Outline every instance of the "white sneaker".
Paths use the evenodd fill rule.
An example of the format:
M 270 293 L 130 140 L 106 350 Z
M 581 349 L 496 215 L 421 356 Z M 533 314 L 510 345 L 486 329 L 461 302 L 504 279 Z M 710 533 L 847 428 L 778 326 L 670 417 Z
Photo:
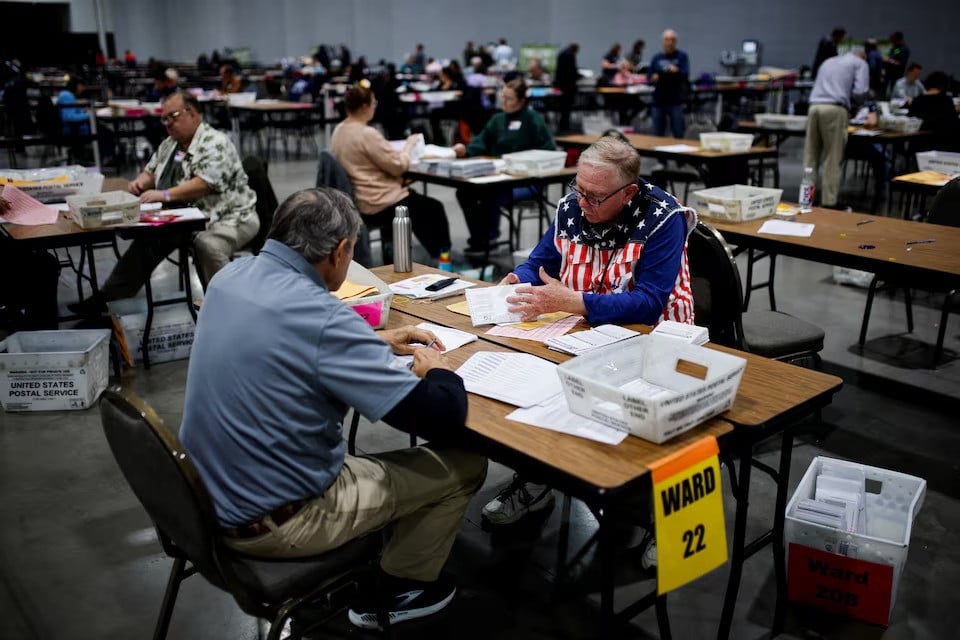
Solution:
M 515 474 L 514 479 L 489 502 L 482 508 L 482 516 L 492 524 L 501 525 L 513 523 L 521 519 L 529 513 L 536 512 L 554 505 L 554 496 L 552 490 L 548 485 L 528 483 L 524 481 Z
M 641 565 L 645 571 L 657 566 L 657 551 L 656 540 L 654 536 L 650 535 L 646 543 L 641 560 Z

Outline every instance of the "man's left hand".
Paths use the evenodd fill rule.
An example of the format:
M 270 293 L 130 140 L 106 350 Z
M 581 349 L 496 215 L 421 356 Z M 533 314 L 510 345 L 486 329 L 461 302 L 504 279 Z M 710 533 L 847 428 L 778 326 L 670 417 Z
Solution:
M 511 313 L 521 313 L 523 321 L 535 320 L 540 314 L 564 311 L 580 315 L 586 314 L 582 293 L 573 290 L 565 286 L 558 280 L 548 275 L 542 266 L 539 271 L 539 276 L 544 286 L 520 286 L 515 291 L 515 295 L 507 297 L 508 309 Z
M 878 116 L 876 112 L 869 112 L 865 124 L 866 128 L 875 128 L 878 123 Z
M 407 326 L 395 329 L 387 329 L 377 332 L 380 337 L 391 346 L 394 353 L 398 355 L 410 355 L 427 345 L 432 349 L 442 351 L 446 348 L 434 333 L 414 326 Z

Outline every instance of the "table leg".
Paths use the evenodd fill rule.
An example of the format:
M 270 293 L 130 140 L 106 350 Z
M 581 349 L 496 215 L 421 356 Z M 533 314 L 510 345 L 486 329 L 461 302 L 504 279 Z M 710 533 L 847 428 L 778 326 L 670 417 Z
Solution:
M 146 256 L 151 252 L 144 251 L 141 262 L 144 278 L 144 287 L 147 306 L 147 312 L 143 329 L 142 344 L 142 362 L 145 370 L 150 368 L 148 347 L 150 334 L 154 312 L 154 303 L 152 293 L 151 279 L 152 271 L 151 267 Z
M 99 293 L 94 255 L 94 249 L 92 243 L 89 243 L 84 247 L 87 255 L 87 261 L 89 262 L 90 280 L 92 295 Z
M 777 480 L 777 491 L 775 507 L 773 534 L 773 552 L 777 591 L 772 636 L 776 636 L 781 632 L 784 623 L 787 582 L 786 575 L 784 534 L 785 512 L 791 467 L 793 446 L 793 427 L 788 427 L 782 432 L 780 458 Z
M 745 540 L 747 515 L 748 511 L 753 448 L 751 443 L 747 443 L 743 447 L 739 457 L 740 463 L 736 497 L 737 502 L 730 572 L 717 636 L 719 640 L 724 640 L 729 637 L 741 580 L 743 564 L 745 559 Z
M 598 545 L 597 552 L 600 563 L 600 573 L 602 582 L 601 591 L 601 632 L 600 637 L 606 638 L 615 637 L 615 628 L 617 621 L 614 612 L 614 604 L 615 568 L 613 542 L 611 528 L 607 522 L 608 515 L 605 511 L 598 513 Z
M 194 307 L 192 292 L 192 285 L 189 268 L 189 251 L 186 238 L 182 238 L 179 254 L 180 269 L 182 281 L 184 285 L 185 299 L 188 310 L 196 324 L 197 319 L 197 313 Z

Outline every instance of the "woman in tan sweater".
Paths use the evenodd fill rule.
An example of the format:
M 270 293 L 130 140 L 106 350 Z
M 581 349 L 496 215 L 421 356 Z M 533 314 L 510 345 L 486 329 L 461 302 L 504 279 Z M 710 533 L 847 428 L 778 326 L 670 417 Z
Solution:
M 353 186 L 359 210 L 367 227 L 380 229 L 385 245 L 392 242 L 392 222 L 395 207 L 402 204 L 408 208 L 414 234 L 432 258 L 437 259 L 442 252 L 449 250 L 451 244 L 448 223 L 443 204 L 437 200 L 409 190 L 403 184 L 403 173 L 409 168 L 411 151 L 417 140 L 417 136 L 410 136 L 401 150 L 395 150 L 379 131 L 368 124 L 374 115 L 377 102 L 370 89 L 362 86 L 348 88 L 344 98 L 348 117 L 335 128 L 331 141 L 331 150 L 346 171 Z

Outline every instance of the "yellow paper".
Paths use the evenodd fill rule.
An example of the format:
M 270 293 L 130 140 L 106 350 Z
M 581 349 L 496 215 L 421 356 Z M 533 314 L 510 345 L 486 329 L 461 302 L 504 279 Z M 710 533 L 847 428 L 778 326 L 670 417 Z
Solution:
M 340 300 L 362 297 L 378 291 L 375 286 L 358 284 L 348 281 L 344 281 L 340 288 L 331 293 Z
M 653 466 L 653 488 L 657 550 L 658 593 L 662 595 L 692 581 L 725 563 L 727 559 L 727 549 L 720 470 L 716 439 L 709 435 Z
M 516 323 L 511 325 L 514 328 L 525 330 L 533 330 L 547 326 L 572 315 L 571 313 L 559 311 L 557 312 L 549 313 L 540 315 L 537 320 L 533 321 Z
M 60 176 L 51 179 L 39 181 L 24 180 L 9 178 L 0 178 L 0 183 L 19 187 L 26 186 L 40 186 L 48 184 L 67 182 L 68 178 L 65 174 L 64 176 Z
M 464 300 L 459 302 L 451 304 L 446 307 L 449 310 L 459 314 L 469 316 L 470 314 L 469 306 L 467 301 Z

